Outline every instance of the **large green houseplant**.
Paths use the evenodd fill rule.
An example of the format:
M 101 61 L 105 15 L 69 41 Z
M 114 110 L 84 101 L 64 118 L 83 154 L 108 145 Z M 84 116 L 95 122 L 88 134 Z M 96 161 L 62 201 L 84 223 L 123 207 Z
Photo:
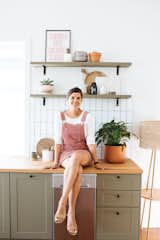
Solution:
M 98 146 L 101 143 L 105 144 L 104 145 L 104 161 L 106 162 L 117 163 L 121 163 L 125 161 L 126 157 L 126 142 L 130 139 L 131 135 L 131 133 L 127 128 L 127 126 L 125 122 L 123 121 L 115 122 L 113 119 L 112 121 L 105 123 L 102 126 L 96 133 L 96 141 Z

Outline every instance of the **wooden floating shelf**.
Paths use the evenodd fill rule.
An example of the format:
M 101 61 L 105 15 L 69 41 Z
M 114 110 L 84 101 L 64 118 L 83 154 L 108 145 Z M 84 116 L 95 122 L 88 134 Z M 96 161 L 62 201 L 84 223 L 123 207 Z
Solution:
M 83 97 L 86 98 L 93 98 L 102 99 L 100 98 L 109 99 L 128 99 L 132 97 L 131 95 L 112 95 L 108 94 L 98 95 L 94 95 L 84 94 Z M 45 93 L 33 93 L 29 96 L 34 97 L 45 97 L 60 98 L 65 98 L 66 96 L 65 94 L 61 94 Z
M 142 189 L 141 196 L 143 198 L 156 201 L 160 201 L 160 189 L 153 189 L 152 192 L 152 198 L 151 195 L 151 189 Z
M 130 62 L 31 62 L 32 65 L 39 67 L 111 67 L 112 68 L 117 67 L 127 67 L 131 66 L 132 63 Z
M 83 96 L 84 98 L 105 99 L 115 99 L 116 101 L 116 106 L 119 106 L 119 100 L 122 99 L 126 99 L 131 98 L 131 95 L 113 95 L 109 94 L 99 95 L 94 95 L 84 94 Z M 45 93 L 44 93 L 33 93 L 29 95 L 32 97 L 42 97 L 43 101 L 43 105 L 45 106 L 46 102 L 46 98 L 66 98 L 66 95 L 62 94 Z

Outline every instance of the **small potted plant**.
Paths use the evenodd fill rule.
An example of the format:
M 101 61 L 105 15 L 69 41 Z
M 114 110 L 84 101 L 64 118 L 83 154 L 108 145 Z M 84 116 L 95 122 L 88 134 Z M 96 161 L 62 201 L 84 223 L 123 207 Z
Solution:
M 41 84 L 41 91 L 47 93 L 51 93 L 53 90 L 54 85 L 54 81 L 49 79 L 50 78 L 45 78 L 40 82 Z
M 96 133 L 96 141 L 98 146 L 101 143 L 105 144 L 104 145 L 104 160 L 105 162 L 116 163 L 122 163 L 125 161 L 126 157 L 126 142 L 130 139 L 131 135 L 131 133 L 132 132 L 128 131 L 126 123 L 122 121 L 118 122 L 115 122 L 113 119 L 112 121 L 105 123 L 102 126 Z
M 89 54 L 89 61 L 92 62 L 100 62 L 101 54 L 100 52 L 92 52 L 90 53 Z

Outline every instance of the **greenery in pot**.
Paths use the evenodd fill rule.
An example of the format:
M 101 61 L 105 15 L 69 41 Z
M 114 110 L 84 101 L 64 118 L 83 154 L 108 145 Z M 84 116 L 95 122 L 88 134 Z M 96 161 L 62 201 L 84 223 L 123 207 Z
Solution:
M 49 79 L 50 78 L 44 78 L 40 83 L 43 85 L 48 85 L 53 86 L 54 85 L 54 81 Z
M 96 141 L 98 146 L 101 143 L 105 144 L 104 145 L 104 160 L 105 162 L 114 163 L 124 163 L 126 159 L 126 142 L 129 138 L 130 140 L 131 133 L 127 130 L 127 126 L 125 122 L 121 121 L 119 122 L 115 122 L 113 119 L 112 121 L 105 123 L 102 126 L 96 133 Z
M 45 93 L 52 93 L 54 86 L 54 81 L 49 79 L 50 78 L 45 78 L 40 82 L 41 84 L 41 91 Z
M 131 136 L 131 133 L 132 132 L 128 131 L 126 123 L 122 121 L 118 122 L 115 122 L 113 119 L 112 121 L 105 123 L 102 126 L 96 133 L 96 141 L 98 146 L 101 143 L 105 144 L 103 145 L 116 146 L 126 146 L 127 139 L 128 140 L 129 140 Z

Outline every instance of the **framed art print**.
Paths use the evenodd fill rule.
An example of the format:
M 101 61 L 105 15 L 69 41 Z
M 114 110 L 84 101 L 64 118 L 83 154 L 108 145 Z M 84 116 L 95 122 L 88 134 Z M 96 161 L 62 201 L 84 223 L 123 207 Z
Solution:
M 45 48 L 45 61 L 48 62 L 60 62 L 64 61 L 64 54 L 66 53 L 66 49 L 71 49 L 71 30 L 46 30 Z

